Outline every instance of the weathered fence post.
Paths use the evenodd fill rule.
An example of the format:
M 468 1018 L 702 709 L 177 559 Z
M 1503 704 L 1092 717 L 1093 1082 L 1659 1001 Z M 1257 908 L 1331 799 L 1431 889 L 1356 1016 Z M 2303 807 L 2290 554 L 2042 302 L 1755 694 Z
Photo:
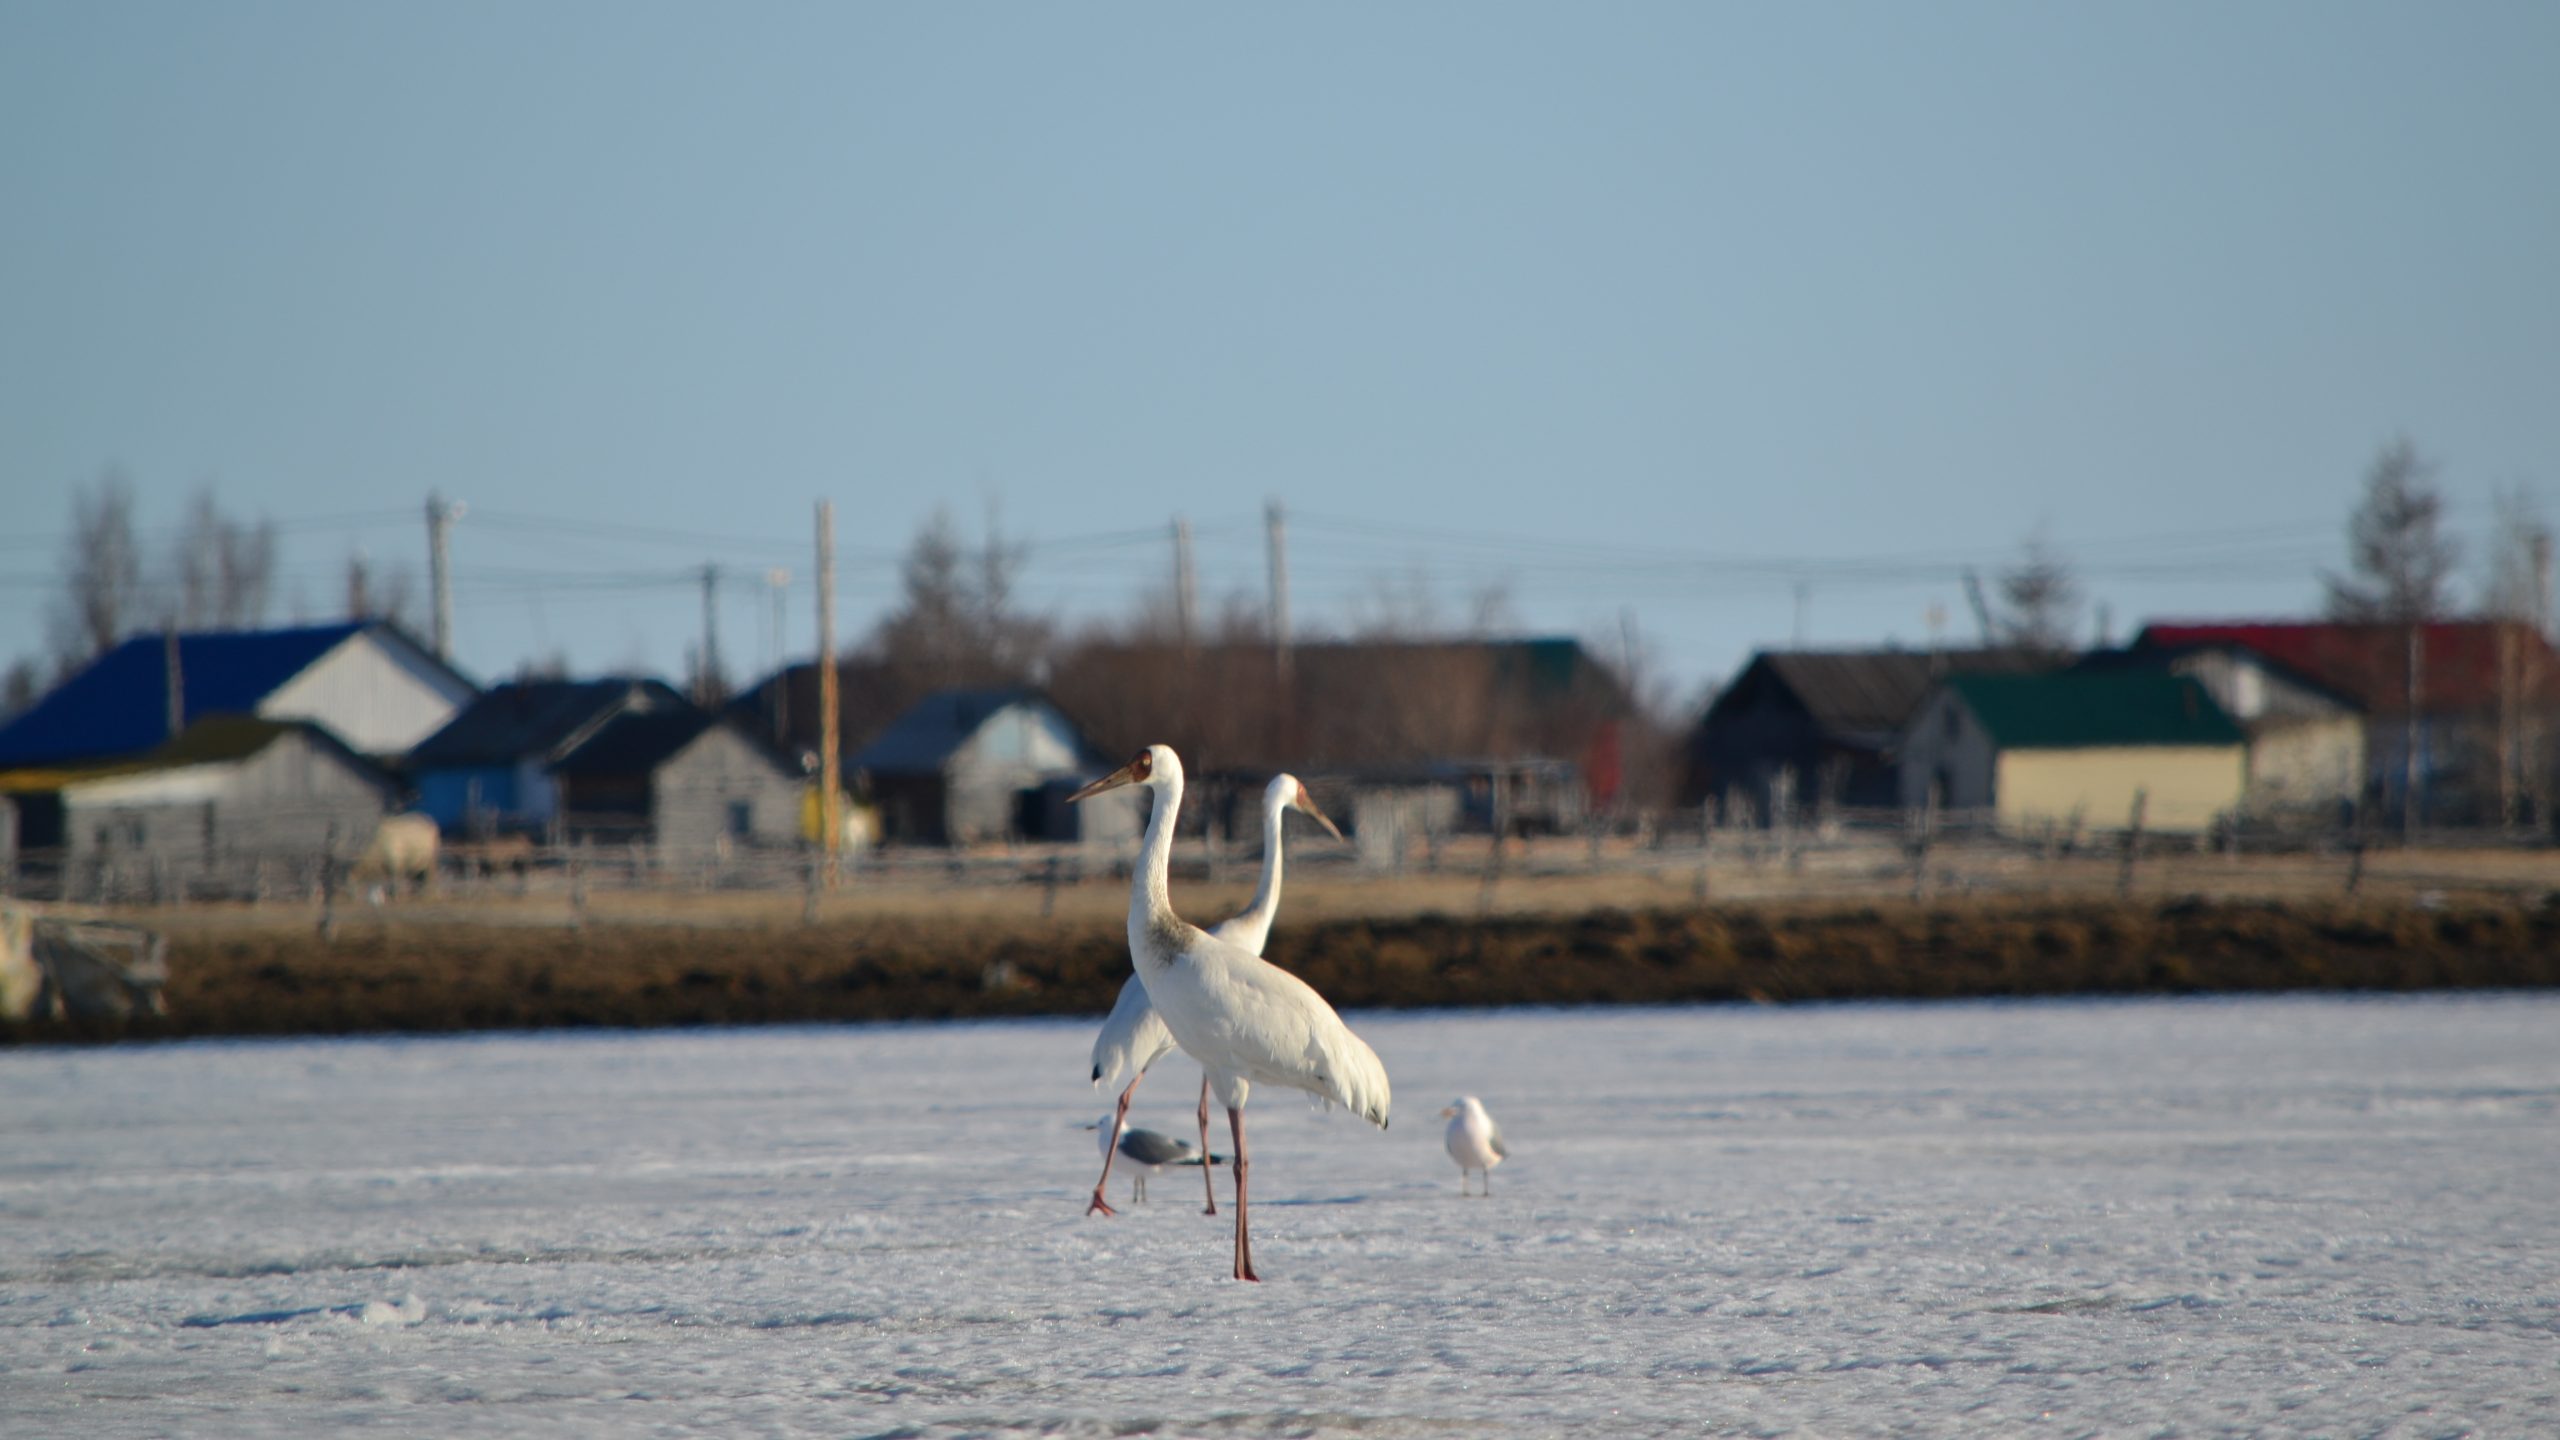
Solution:
M 824 879 L 824 847 L 814 846 L 808 852 L 806 867 L 803 914 L 803 924 L 812 925 L 818 924 L 821 892 Z
M 2119 897 L 2129 897 L 2135 885 L 2138 861 L 2141 850 L 2147 804 L 2147 788 L 2138 788 L 2133 799 L 2125 842 L 2119 881 Z
M 1916 904 L 1926 896 L 1930 854 L 1936 825 L 1937 791 L 1932 785 L 1915 815 L 1911 847 L 1914 859 L 1911 898 Z
M 1701 907 L 1709 902 L 1711 894 L 1710 871 L 1714 841 L 1715 797 L 1711 794 L 1701 799 L 1699 810 L 1699 857 L 1693 888 L 1693 898 Z
M 1044 919 L 1053 916 L 1056 897 L 1059 888 L 1062 865 L 1061 858 L 1053 853 L 1047 860 L 1041 914 Z
M 335 904 L 338 887 L 337 863 L 333 855 L 323 854 L 319 862 L 319 888 L 321 903 L 318 932 L 323 941 L 333 940 L 336 932 Z
M 575 929 L 583 928 L 587 918 L 587 896 L 585 866 L 585 845 L 581 842 L 573 842 L 570 851 L 569 866 L 569 897 L 571 909 L 570 928 Z

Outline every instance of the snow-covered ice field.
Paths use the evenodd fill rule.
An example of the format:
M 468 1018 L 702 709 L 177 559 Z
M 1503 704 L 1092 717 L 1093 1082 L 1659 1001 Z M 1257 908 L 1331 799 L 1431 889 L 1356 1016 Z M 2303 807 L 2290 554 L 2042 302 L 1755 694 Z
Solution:
M 1250 1110 L 1259 1288 L 1226 1280 L 1228 1221 L 1200 1215 L 1196 1172 L 1168 1172 L 1116 1220 L 1082 1214 L 1097 1164 L 1085 1021 L 187 1045 L 0 1052 L 0 1430 L 9 1435 L 966 1435 L 2121 1434 L 2560 1434 L 2560 998 L 2496 996 L 1352 1015 L 1394 1077 L 1397 1123 L 1386 1134 L 1266 1090 Z M 1512 1144 L 1489 1199 L 1461 1199 L 1436 1112 L 1461 1091 L 1483 1095 Z M 1177 1056 L 1142 1086 L 1132 1119 L 1178 1132 L 1198 1078 Z

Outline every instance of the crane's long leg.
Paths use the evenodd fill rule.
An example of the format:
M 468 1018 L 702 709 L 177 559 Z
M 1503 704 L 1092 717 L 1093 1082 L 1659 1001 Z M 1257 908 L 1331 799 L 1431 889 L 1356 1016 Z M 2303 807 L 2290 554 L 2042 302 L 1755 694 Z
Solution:
M 1211 1154 L 1207 1128 L 1209 1121 L 1209 1081 L 1205 1070 L 1202 1077 L 1198 1113 L 1199 1129 L 1201 1138 L 1202 1164 L 1207 1202 L 1203 1214 L 1212 1215 L 1218 1214 L 1214 1190 L 1214 1166 L 1206 1159 Z
M 1104 1191 L 1113 1160 L 1117 1152 L 1118 1142 L 1134 1092 L 1144 1075 L 1142 1070 L 1129 1083 L 1120 1094 L 1114 1114 L 1109 1144 L 1105 1147 L 1105 1159 L 1103 1169 L 1095 1187 L 1086 1214 L 1098 1213 L 1115 1216 L 1118 1212 L 1106 1202 Z
M 1249 1165 L 1241 1107 L 1229 1106 L 1227 1112 L 1230 1120 L 1234 1146 L 1232 1165 L 1236 1191 L 1235 1211 L 1236 1215 L 1234 1266 L 1234 1279 L 1259 1282 L 1251 1261 L 1248 1224 L 1247 1179 Z

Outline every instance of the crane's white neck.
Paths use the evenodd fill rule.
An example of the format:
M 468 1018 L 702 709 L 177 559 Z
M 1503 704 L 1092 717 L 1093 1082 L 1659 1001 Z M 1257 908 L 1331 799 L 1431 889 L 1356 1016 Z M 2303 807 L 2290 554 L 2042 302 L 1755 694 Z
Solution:
M 1266 798 L 1263 816 L 1264 854 L 1258 887 L 1250 903 L 1231 924 L 1247 932 L 1239 938 L 1257 955 L 1262 951 L 1275 917 L 1282 888 L 1286 803 L 1275 798 Z
M 1171 954 L 1157 954 L 1158 945 L 1150 942 L 1178 934 L 1180 924 L 1169 899 L 1169 864 L 1183 791 L 1182 779 L 1177 773 L 1164 776 L 1150 787 L 1151 809 L 1137 867 L 1132 879 L 1129 932 L 1133 957 L 1169 961 Z

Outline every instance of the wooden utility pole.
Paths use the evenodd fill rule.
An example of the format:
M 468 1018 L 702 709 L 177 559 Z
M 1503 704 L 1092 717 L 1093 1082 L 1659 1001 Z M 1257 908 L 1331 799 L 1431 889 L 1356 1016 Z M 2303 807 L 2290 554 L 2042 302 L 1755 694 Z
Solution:
M 181 657 L 181 641 L 177 626 L 177 618 L 173 613 L 164 634 L 164 664 L 166 699 L 166 737 L 174 740 L 184 728 L 184 681 Z
M 1191 529 L 1187 517 L 1177 515 L 1173 520 L 1175 605 L 1179 645 L 1188 652 L 1197 642 L 1196 588 Z
M 770 685 L 772 736 L 778 742 L 788 735 L 788 707 L 786 597 L 791 576 L 787 569 L 776 567 L 768 570 L 766 578 L 772 593 L 773 610 L 772 673 L 774 677 Z
M 2147 806 L 2147 789 L 2138 788 L 2133 797 L 2125 839 L 2119 882 L 2119 897 L 2129 897 L 2133 891 L 2144 832 Z
M 1271 621 L 1276 673 L 1285 686 L 1292 671 L 1291 639 L 1286 554 L 1286 531 L 1284 514 L 1280 501 L 1269 501 L 1266 510 Z
M 839 709 L 838 676 L 834 655 L 832 505 L 823 499 L 816 506 L 816 568 L 820 749 L 819 768 L 821 791 L 819 814 L 822 851 L 827 858 L 830 881 L 842 839 L 840 792 Z
M 700 654 L 699 701 L 706 706 L 716 705 L 722 699 L 717 634 L 717 591 L 718 569 L 716 564 L 707 563 L 701 568 L 704 630 Z
M 428 527 L 432 613 L 431 647 L 439 660 L 451 662 L 452 606 L 449 537 L 451 523 L 463 513 L 463 505 L 445 502 L 439 494 L 431 493 L 426 505 L 426 518 Z
M 2420 750 L 2422 740 L 2421 685 L 2423 646 L 2423 618 L 2413 618 L 2408 622 L 2406 646 L 2406 689 L 2407 711 L 2405 718 L 2404 790 L 2402 812 L 2402 837 L 2404 846 L 2414 842 L 2420 817 L 2422 773 Z

